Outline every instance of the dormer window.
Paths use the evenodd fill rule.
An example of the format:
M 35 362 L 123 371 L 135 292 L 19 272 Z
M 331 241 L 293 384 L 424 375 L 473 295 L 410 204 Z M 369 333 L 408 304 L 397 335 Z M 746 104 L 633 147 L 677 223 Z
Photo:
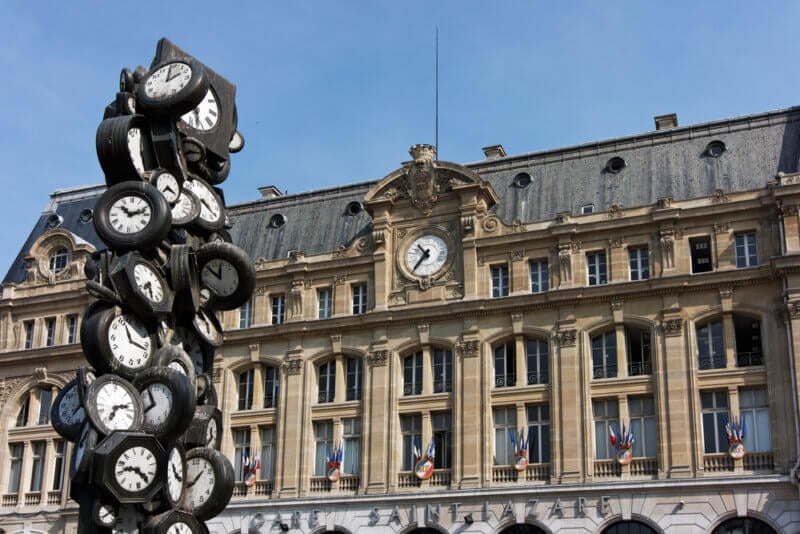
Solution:
M 52 253 L 49 258 L 49 269 L 52 274 L 57 274 L 63 271 L 67 267 L 69 260 L 69 251 L 65 248 L 59 248 Z

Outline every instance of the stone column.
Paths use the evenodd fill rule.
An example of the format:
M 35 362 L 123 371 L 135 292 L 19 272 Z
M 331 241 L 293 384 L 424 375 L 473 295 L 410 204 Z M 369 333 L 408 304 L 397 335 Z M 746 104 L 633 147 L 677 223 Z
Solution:
M 332 288 L 333 296 L 333 311 L 332 316 L 352 315 L 352 301 L 350 288 L 347 282 L 347 275 L 345 274 L 334 276 L 334 283 Z
M 623 377 L 628 376 L 628 364 L 627 349 L 624 326 L 624 314 L 622 301 L 614 301 L 611 305 L 612 314 L 615 326 L 615 337 L 617 357 L 617 377 Z
M 362 480 L 362 485 L 368 493 L 385 493 L 389 485 L 387 478 L 388 468 L 388 462 L 391 456 L 389 429 L 393 415 L 390 398 L 390 375 L 389 352 L 384 346 L 372 350 L 365 358 L 367 376 L 365 383 L 366 387 L 364 403 L 365 413 L 363 426 L 366 462 L 366 473 Z
M 344 356 L 340 353 L 335 355 L 335 388 L 334 403 L 341 403 L 345 402 L 346 396 L 346 380 L 345 373 Z
M 510 294 L 521 294 L 530 293 L 530 276 L 528 262 L 524 261 L 524 251 L 520 249 L 511 251 L 510 260 Z
M 462 454 L 461 475 L 458 481 L 460 488 L 476 488 L 481 486 L 484 459 L 482 454 L 483 444 L 482 434 L 490 435 L 490 431 L 484 428 L 482 423 L 483 417 L 484 399 L 482 393 L 484 389 L 484 377 L 481 371 L 480 342 L 476 333 L 471 332 L 463 337 L 456 345 L 456 354 L 459 361 L 460 371 L 458 375 L 458 385 L 455 389 L 455 395 L 454 404 L 461 408 L 459 419 L 454 425 L 455 431 L 461 444 L 460 450 Z
M 433 393 L 433 370 L 431 348 L 429 344 L 425 344 L 422 349 L 422 395 L 429 395 Z
M 680 310 L 671 310 L 662 314 L 662 319 L 665 389 L 663 393 L 669 418 L 666 422 L 667 435 L 671 436 L 670 445 L 667 449 L 669 461 L 669 470 L 666 475 L 671 478 L 683 478 L 692 476 L 692 455 L 693 445 L 690 430 L 692 426 L 691 408 L 689 399 L 691 395 L 687 364 L 686 343 L 684 333 L 685 320 L 680 316 Z
M 794 205 L 780 205 L 780 222 L 783 226 L 783 231 L 784 247 L 787 255 L 800 253 L 800 222 L 798 218 L 798 206 Z
M 310 394 L 310 386 L 306 387 L 303 361 L 299 354 L 287 354 L 282 364 L 281 381 L 281 395 L 279 424 L 277 430 L 276 449 L 275 490 L 280 497 L 297 497 L 300 491 L 301 483 L 300 479 L 302 460 L 308 458 L 303 445 L 304 427 L 307 423 L 306 416 L 310 411 L 305 400 Z
M 735 328 L 733 318 L 732 288 L 724 288 L 719 291 L 721 305 L 723 313 L 723 330 L 725 357 L 726 367 L 730 369 L 736 368 L 737 364 L 736 358 L 735 335 Z
M 577 343 L 578 333 L 573 323 L 569 322 L 560 326 L 556 334 L 556 339 L 558 346 L 558 362 L 554 367 L 557 378 L 553 376 L 551 382 L 558 385 L 558 390 L 554 391 L 551 424 L 556 423 L 551 433 L 553 441 L 553 458 L 552 483 L 577 483 L 582 481 L 585 450 L 585 438 L 582 425 L 583 417 L 582 401 L 583 393 L 582 367 L 580 360 L 580 351 Z

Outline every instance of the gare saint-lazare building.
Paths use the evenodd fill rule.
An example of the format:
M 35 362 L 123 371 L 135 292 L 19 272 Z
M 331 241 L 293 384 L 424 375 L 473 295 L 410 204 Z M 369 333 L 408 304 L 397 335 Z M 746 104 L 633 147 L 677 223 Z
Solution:
M 222 451 L 233 463 L 237 481 L 228 508 L 207 523 L 212 532 L 395 533 L 761 533 L 800 532 L 800 450 L 798 369 L 800 358 L 800 109 L 794 108 L 680 127 L 674 115 L 656 117 L 653 132 L 540 152 L 508 156 L 500 145 L 484 148 L 485 160 L 465 164 L 439 160 L 431 146 L 399 147 L 383 179 L 290 195 L 264 184 L 251 201 L 229 207 L 232 240 L 252 257 L 258 282 L 247 305 L 220 314 L 226 337 L 213 362 L 213 379 L 223 416 Z M 72 447 L 51 429 L 48 415 L 56 394 L 85 362 L 79 337 L 89 296 L 83 267 L 90 253 L 103 247 L 92 223 L 94 205 L 105 185 L 55 191 L 4 278 L 0 310 L 0 528 L 7 533 L 76 533 L 79 507 L 69 497 L 68 465 Z

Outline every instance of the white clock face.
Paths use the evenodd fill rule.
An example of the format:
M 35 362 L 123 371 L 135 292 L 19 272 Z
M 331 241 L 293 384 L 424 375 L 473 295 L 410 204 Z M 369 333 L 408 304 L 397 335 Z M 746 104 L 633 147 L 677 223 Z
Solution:
M 116 515 L 114 509 L 111 505 L 105 504 L 99 507 L 97 513 L 98 519 L 102 524 L 106 526 L 110 526 L 114 524 L 116 520 Z
M 152 451 L 145 447 L 139 446 L 134 446 L 122 453 L 118 458 L 115 464 L 114 469 L 115 478 L 118 485 L 127 492 L 138 492 L 145 489 L 155 480 L 157 464 L 156 458 Z
M 184 474 L 184 465 L 179 451 L 177 448 L 173 448 L 170 453 L 168 463 L 167 486 L 170 498 L 173 502 L 177 502 L 181 497 L 184 485 L 183 486 Z
M 128 150 L 135 169 L 141 175 L 146 171 L 142 155 L 143 153 L 143 139 L 141 130 L 135 127 L 128 130 L 127 138 Z
M 194 210 L 194 200 L 191 195 L 181 192 L 171 209 L 171 213 L 173 221 L 189 222 L 187 220 Z
M 166 534 L 192 534 L 192 530 L 190 526 L 183 522 L 176 522 L 169 526 L 167 530 Z
M 201 207 L 200 218 L 206 221 L 213 222 L 218 221 L 221 216 L 221 207 L 216 197 L 208 187 L 196 180 L 187 180 L 183 185 L 197 196 Z
M 179 62 L 173 62 L 158 69 L 149 76 L 145 84 L 145 94 L 152 99 L 165 98 L 176 93 L 188 85 L 192 76 L 192 68 L 187 64 Z
M 131 369 L 140 369 L 146 367 L 149 362 L 152 351 L 152 344 L 148 331 L 144 324 L 132 315 L 119 315 L 113 319 L 108 331 L 108 340 L 114 359 Z
M 217 295 L 221 297 L 227 297 L 233 294 L 239 286 L 239 277 L 238 272 L 231 263 L 223 259 L 212 259 L 205 264 L 201 271 L 201 282 L 208 287 Z
M 85 413 L 80 401 L 78 389 L 77 385 L 65 392 L 61 399 L 59 407 L 59 416 L 63 423 L 67 425 L 72 425 L 84 420 L 85 418 Z
M 221 341 L 222 335 L 217 329 L 212 320 L 202 308 L 195 316 L 194 323 L 196 325 L 198 333 L 204 337 L 208 342 L 212 343 Z M 213 313 L 212 311 L 207 313 Z
M 112 228 L 116 231 L 123 234 L 129 234 L 136 233 L 144 229 L 150 223 L 152 216 L 152 212 L 150 204 L 142 197 L 135 195 L 124 196 L 113 202 L 109 210 L 109 218 Z
M 130 392 L 126 388 L 115 382 L 107 382 L 98 389 L 95 399 L 98 414 L 102 423 L 110 430 L 125 430 L 132 427 L 136 414 L 133 400 Z
M 161 172 L 156 179 L 155 186 L 164 196 L 170 204 L 174 203 L 178 198 L 181 190 L 178 182 L 174 175 L 168 172 Z
M 447 245 L 443 239 L 433 235 L 425 235 L 413 241 L 409 247 L 406 256 L 406 265 L 412 274 L 422 276 L 429 276 L 440 270 L 444 265 L 447 259 L 448 251 Z
M 144 296 L 151 301 L 157 303 L 162 301 L 164 297 L 164 288 L 160 278 L 148 265 L 140 263 L 135 265 L 134 270 L 134 278 L 138 287 Z
M 186 476 L 185 502 L 189 510 L 193 510 L 205 503 L 213 491 L 216 481 L 214 469 L 210 461 L 202 457 L 198 457 L 187 460 Z
M 209 89 L 200 104 L 191 111 L 188 112 L 181 117 L 181 120 L 191 127 L 197 130 L 206 131 L 212 129 L 217 124 L 219 116 L 219 107 L 213 91 Z
M 217 438 L 218 434 L 218 430 L 217 426 L 216 419 L 210 418 L 206 430 L 206 446 L 211 447 L 216 443 Z
M 165 384 L 158 382 L 154 382 L 145 388 L 142 392 L 144 422 L 152 426 L 160 425 L 164 423 L 172 410 L 173 404 L 173 393 Z

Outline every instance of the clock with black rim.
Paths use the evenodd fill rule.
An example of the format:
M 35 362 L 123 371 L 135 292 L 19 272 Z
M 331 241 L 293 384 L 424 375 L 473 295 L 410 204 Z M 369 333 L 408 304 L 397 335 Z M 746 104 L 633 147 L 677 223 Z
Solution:
M 197 403 L 201 406 L 207 405 L 212 406 L 218 406 L 218 399 L 215 386 L 209 373 L 199 373 L 196 378 L 197 390 Z
M 145 182 L 126 181 L 112 186 L 98 199 L 95 205 L 93 222 L 98 235 L 108 247 L 119 253 L 132 249 L 142 250 L 156 246 L 164 239 L 171 229 L 171 212 L 169 204 L 163 194 L 150 184 Z
M 115 526 L 117 519 L 118 512 L 116 507 L 105 499 L 98 497 L 94 499 L 92 510 L 92 519 L 97 525 L 108 528 Z
M 167 344 L 159 348 L 155 353 L 153 359 L 154 366 L 170 368 L 187 377 L 192 386 L 195 387 L 197 373 L 195 364 L 189 354 L 179 345 Z
M 165 480 L 167 461 L 167 454 L 163 447 L 154 436 L 139 432 L 118 431 L 110 434 L 96 446 L 93 459 L 92 480 L 93 485 L 123 504 L 132 503 L 146 503 L 162 491 Z
M 196 408 L 191 423 L 182 438 L 184 444 L 187 448 L 196 447 L 208 447 L 214 449 L 220 449 L 222 430 L 222 415 L 220 410 L 214 405 L 201 405 Z
M 175 345 L 183 349 L 189 356 L 194 365 L 197 373 L 210 370 L 213 364 L 214 352 L 214 348 L 202 338 L 198 336 L 193 327 L 185 326 L 176 326 L 169 341 L 170 344 Z
M 193 317 L 192 324 L 198 336 L 204 341 L 213 347 L 218 347 L 222 345 L 223 341 L 223 333 L 222 328 L 218 319 L 214 313 L 201 307 Z
M 209 531 L 205 524 L 190 514 L 179 510 L 170 510 L 153 517 L 148 518 L 142 526 L 141 530 L 141 534 L 208 534 Z
M 208 288 L 211 292 L 213 299 L 211 306 L 215 309 L 224 310 L 236 309 L 246 303 L 252 296 L 255 286 L 255 269 L 248 255 L 240 248 L 225 242 L 215 241 L 204 245 L 197 250 L 197 261 L 200 272 L 200 280 L 203 286 Z
M 122 115 L 103 120 L 98 127 L 96 134 L 96 148 L 98 159 L 106 179 L 106 183 L 109 187 L 118 183 L 131 180 L 136 181 L 142 180 L 148 171 L 155 168 L 155 156 L 149 134 L 148 120 L 143 115 Z
M 184 449 L 179 443 L 172 445 L 168 452 L 166 482 L 163 493 L 165 500 L 169 503 L 172 508 L 177 507 L 182 499 L 185 488 L 185 453 Z
M 171 207 L 171 211 L 173 226 L 180 227 L 189 225 L 199 217 L 201 209 L 200 202 L 196 195 L 187 189 L 182 189 L 179 196 L 175 202 Z
M 102 373 L 113 372 L 131 379 L 140 371 L 150 366 L 156 343 L 156 333 L 154 327 L 133 314 L 124 313 L 117 306 L 98 307 L 87 319 L 82 342 L 85 355 L 95 368 Z
M 225 210 L 224 203 L 221 198 L 213 188 L 200 179 L 189 179 L 184 182 L 183 187 L 194 193 L 199 200 L 200 208 L 200 213 L 193 223 L 194 226 L 207 231 L 215 231 L 224 227 L 225 223 Z
M 90 474 L 95 447 L 97 443 L 98 437 L 97 432 L 87 420 L 82 427 L 78 438 L 73 446 L 69 474 L 71 480 L 74 486 L 87 481 Z
M 165 367 L 151 367 L 138 374 L 133 383 L 140 392 L 143 405 L 143 419 L 142 430 L 162 439 L 169 440 L 181 435 L 191 424 L 196 402 L 196 392 L 194 384 L 190 382 L 187 376 L 171 368 Z
M 87 418 L 98 432 L 102 435 L 107 435 L 116 430 L 138 430 L 143 423 L 143 404 L 139 393 L 131 383 L 119 376 L 112 374 L 107 374 L 97 378 L 87 389 L 85 407 Z
M 164 196 L 170 205 L 174 205 L 178 198 L 181 192 L 181 186 L 178 177 L 173 173 L 164 169 L 158 169 L 153 174 L 149 182 L 156 187 Z
M 170 246 L 169 257 L 169 264 L 170 278 L 175 294 L 175 312 L 183 311 L 196 312 L 200 305 L 198 274 L 196 256 L 190 245 L 180 244 Z
M 123 307 L 128 309 L 143 317 L 154 317 L 160 314 L 168 313 L 172 310 L 174 295 L 166 279 L 156 264 L 148 260 L 138 252 L 133 251 L 120 256 L 112 265 L 110 277 L 122 302 Z
M 151 69 L 142 79 L 138 88 L 138 98 L 139 106 L 143 112 L 164 116 L 177 117 L 187 113 L 198 105 L 206 95 L 209 85 L 208 77 L 202 65 L 193 58 L 186 57 L 179 59 L 167 61 Z
M 220 513 L 228 503 L 233 493 L 234 479 L 233 467 L 228 459 L 216 450 L 204 447 L 189 450 L 186 455 L 186 487 L 181 508 L 191 513 L 200 520 L 210 519 Z
M 78 378 L 76 377 L 66 384 L 59 392 L 56 396 L 51 408 L 50 415 L 52 426 L 57 433 L 69 441 L 73 442 L 77 440 L 86 417 L 79 393 Z

